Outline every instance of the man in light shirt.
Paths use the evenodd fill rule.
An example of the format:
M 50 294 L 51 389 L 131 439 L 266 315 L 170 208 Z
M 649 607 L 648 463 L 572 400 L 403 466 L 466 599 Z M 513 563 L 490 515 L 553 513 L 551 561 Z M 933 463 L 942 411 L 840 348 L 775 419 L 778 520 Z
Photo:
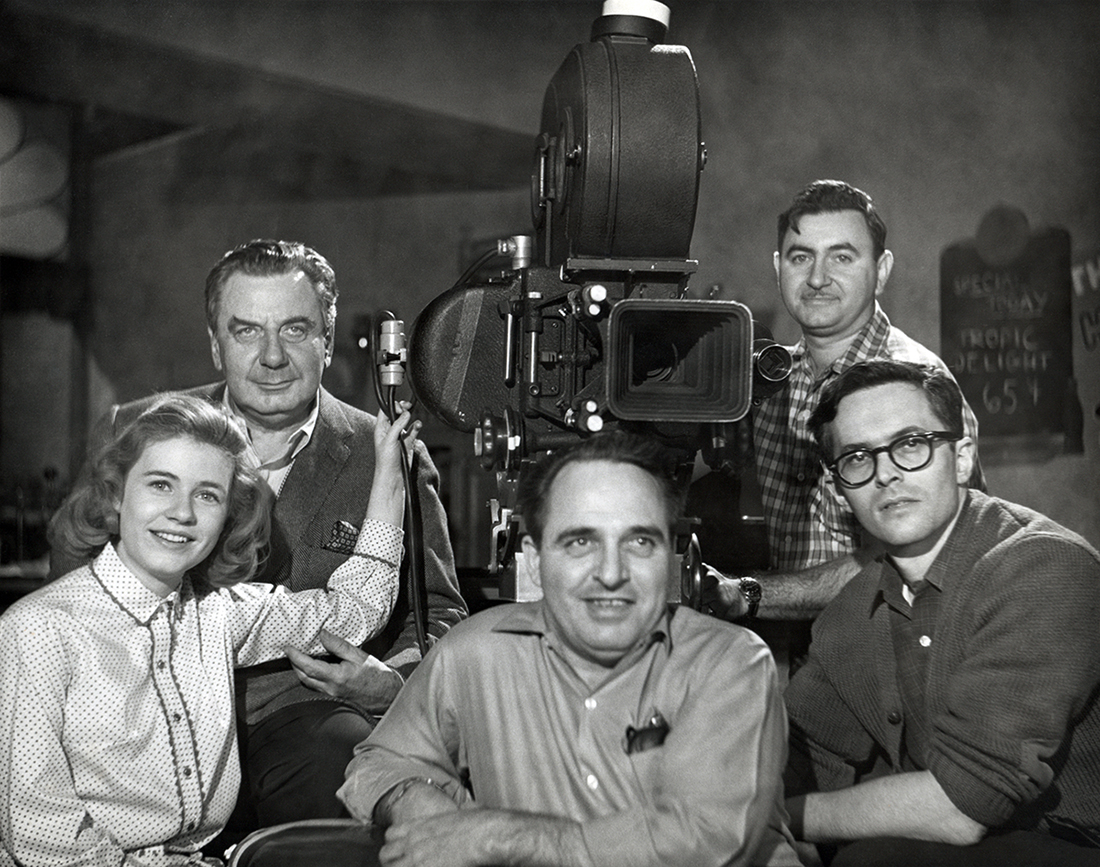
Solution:
M 666 602 L 677 569 L 673 531 L 684 504 L 673 462 L 658 443 L 615 432 L 599 434 L 555 455 L 523 480 L 519 506 L 525 522 L 523 566 L 544 593 L 540 601 L 494 607 L 455 627 L 427 656 L 369 739 L 358 748 L 340 795 L 356 818 L 388 828 L 380 855 L 386 867 L 551 864 L 557 867 L 641 867 L 799 864 L 786 831 L 779 778 L 784 764 L 786 725 L 774 662 L 765 644 L 750 631 Z

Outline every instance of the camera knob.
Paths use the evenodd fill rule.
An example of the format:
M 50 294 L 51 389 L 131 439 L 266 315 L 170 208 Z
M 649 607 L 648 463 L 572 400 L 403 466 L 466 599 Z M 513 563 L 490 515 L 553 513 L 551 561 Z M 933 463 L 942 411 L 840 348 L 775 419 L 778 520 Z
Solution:
M 582 430 L 591 433 L 596 433 L 603 429 L 604 425 L 604 420 L 599 413 L 599 404 L 594 400 L 589 399 L 584 402 L 577 416 L 577 425 Z
M 596 318 L 603 314 L 606 308 L 606 302 L 609 294 L 606 286 L 598 283 L 588 285 L 583 288 L 581 294 L 583 312 L 591 318 Z

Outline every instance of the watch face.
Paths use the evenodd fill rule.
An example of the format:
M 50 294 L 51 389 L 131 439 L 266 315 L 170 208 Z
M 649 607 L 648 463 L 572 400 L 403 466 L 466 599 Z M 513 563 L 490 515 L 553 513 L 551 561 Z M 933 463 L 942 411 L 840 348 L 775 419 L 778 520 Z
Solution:
M 756 579 L 749 577 L 741 577 L 739 584 L 739 589 L 743 596 L 751 603 L 760 601 L 762 597 L 762 589 L 760 584 Z

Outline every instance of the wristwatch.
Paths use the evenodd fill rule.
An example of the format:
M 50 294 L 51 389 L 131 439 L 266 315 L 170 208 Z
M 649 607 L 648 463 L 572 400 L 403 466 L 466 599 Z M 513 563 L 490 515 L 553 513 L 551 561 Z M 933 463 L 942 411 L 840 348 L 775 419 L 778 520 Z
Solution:
M 751 576 L 741 576 L 738 581 L 738 590 L 745 599 L 748 605 L 746 617 L 752 618 L 756 617 L 762 597 L 762 588 L 760 582 Z
M 434 787 L 446 794 L 448 794 L 441 784 L 430 778 L 417 776 L 407 778 L 400 781 L 385 792 L 376 803 L 372 812 L 372 822 L 382 827 L 388 827 L 392 822 L 391 812 L 394 805 L 413 785 L 424 784 Z

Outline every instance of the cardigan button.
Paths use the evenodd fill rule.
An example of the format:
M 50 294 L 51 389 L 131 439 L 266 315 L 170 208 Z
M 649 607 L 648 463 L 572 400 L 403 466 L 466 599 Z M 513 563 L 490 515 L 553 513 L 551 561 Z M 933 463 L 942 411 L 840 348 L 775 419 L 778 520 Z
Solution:
M 887 720 L 890 724 L 895 725 L 900 723 L 902 719 L 901 713 L 896 710 L 891 710 L 887 716 Z

